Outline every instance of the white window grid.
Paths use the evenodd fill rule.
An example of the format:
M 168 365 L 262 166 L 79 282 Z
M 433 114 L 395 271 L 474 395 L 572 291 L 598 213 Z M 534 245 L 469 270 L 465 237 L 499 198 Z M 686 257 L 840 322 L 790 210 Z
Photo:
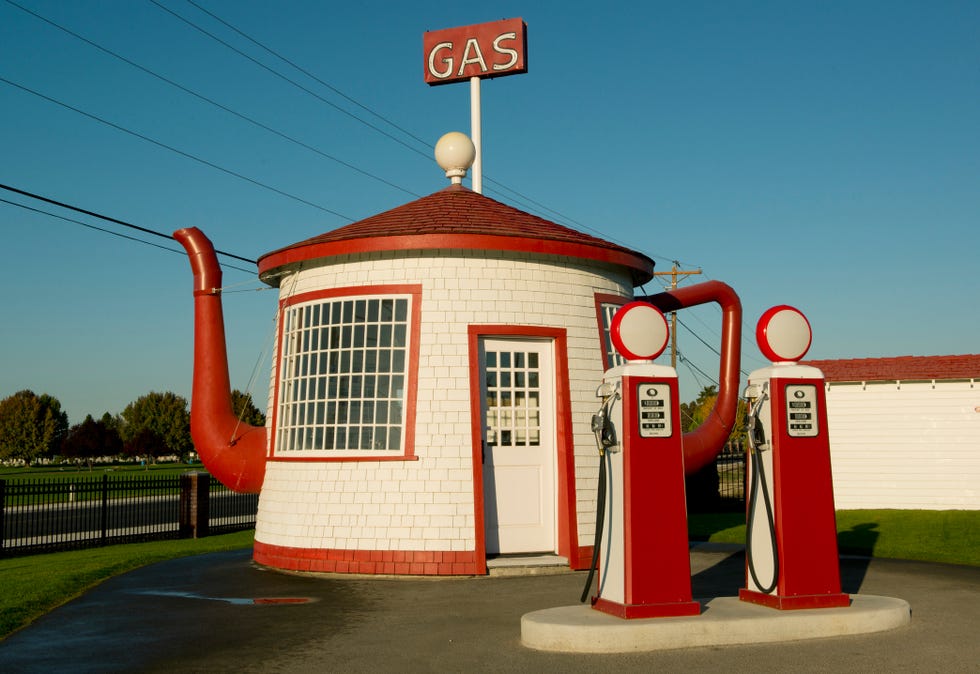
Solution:
M 508 447 L 525 446 L 541 446 L 541 379 L 538 353 L 515 350 L 488 351 L 485 355 L 485 376 L 488 440 L 487 445 Z
M 408 377 L 410 297 L 393 295 L 332 298 L 297 304 L 284 311 L 276 449 L 282 453 L 318 451 L 354 453 L 401 452 L 404 446 L 404 424 L 405 390 Z
M 611 339 L 611 326 L 612 320 L 616 312 L 620 309 L 622 305 L 611 303 L 601 303 L 601 312 L 603 320 L 602 331 L 603 342 L 606 358 L 607 369 L 621 365 L 627 362 L 625 358 L 615 349 Z

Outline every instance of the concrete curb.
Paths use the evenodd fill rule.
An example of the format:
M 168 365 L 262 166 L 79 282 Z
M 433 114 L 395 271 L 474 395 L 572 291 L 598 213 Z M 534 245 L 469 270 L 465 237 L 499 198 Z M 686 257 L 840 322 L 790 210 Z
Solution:
M 522 643 L 527 647 L 542 651 L 588 653 L 618 653 L 651 651 L 695 647 L 791 641 L 886 631 L 909 624 L 911 613 L 909 602 L 896 598 L 853 594 L 850 607 L 781 611 L 741 601 L 736 597 L 720 597 L 702 602 L 702 615 L 686 617 L 625 620 L 597 611 L 586 605 L 557 607 L 524 614 L 521 620 Z

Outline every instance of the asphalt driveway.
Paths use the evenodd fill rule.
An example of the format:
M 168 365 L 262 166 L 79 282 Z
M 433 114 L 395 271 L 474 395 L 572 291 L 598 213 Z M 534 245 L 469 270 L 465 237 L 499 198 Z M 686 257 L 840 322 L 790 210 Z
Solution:
M 529 611 L 577 603 L 585 573 L 497 578 L 434 579 L 392 579 L 298 576 L 265 570 L 252 564 L 249 550 L 198 556 L 159 563 L 110 580 L 0 642 L 0 671 L 6 672 L 312 672 L 369 672 L 554 671 L 558 672 L 715 670 L 769 672 L 980 671 L 980 568 L 888 560 L 844 559 L 841 566 L 845 592 L 901 597 L 912 605 L 912 624 L 889 632 L 779 644 L 671 650 L 645 654 L 599 655 L 540 653 L 520 644 L 520 617 Z M 700 598 L 735 595 L 745 579 L 742 551 L 692 550 L 693 594 Z

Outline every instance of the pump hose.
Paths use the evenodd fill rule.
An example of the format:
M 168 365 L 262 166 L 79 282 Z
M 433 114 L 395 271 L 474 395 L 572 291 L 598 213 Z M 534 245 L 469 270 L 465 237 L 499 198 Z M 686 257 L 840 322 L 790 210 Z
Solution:
M 762 463 L 762 456 L 758 444 L 750 439 L 750 443 L 752 454 L 752 483 L 750 489 L 750 502 L 746 532 L 746 544 L 747 564 L 752 580 L 762 593 L 769 594 L 777 587 L 779 576 L 779 558 L 772 505 Z M 773 558 L 773 573 L 770 585 L 765 586 L 759 581 L 753 558 L 752 534 L 756 508 L 758 501 L 758 493 L 760 485 L 765 509 Z
M 592 558 L 584 589 L 580 599 L 581 604 L 586 601 L 591 587 L 598 562 L 603 527 L 606 493 L 606 459 L 604 451 L 600 451 L 600 458 L 597 501 L 596 524 Z

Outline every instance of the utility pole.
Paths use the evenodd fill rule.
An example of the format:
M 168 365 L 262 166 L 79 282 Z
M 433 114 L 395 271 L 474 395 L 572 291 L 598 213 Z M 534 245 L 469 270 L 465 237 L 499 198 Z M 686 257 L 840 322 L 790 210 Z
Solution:
M 678 269 L 679 262 L 675 260 L 673 264 L 670 272 L 654 272 L 654 276 L 671 276 L 671 289 L 676 289 L 678 285 L 678 276 L 697 275 L 702 273 L 701 269 L 690 271 L 683 271 Z M 671 312 L 670 317 L 671 362 L 671 367 L 676 369 L 677 344 L 676 331 L 677 321 L 676 312 Z

